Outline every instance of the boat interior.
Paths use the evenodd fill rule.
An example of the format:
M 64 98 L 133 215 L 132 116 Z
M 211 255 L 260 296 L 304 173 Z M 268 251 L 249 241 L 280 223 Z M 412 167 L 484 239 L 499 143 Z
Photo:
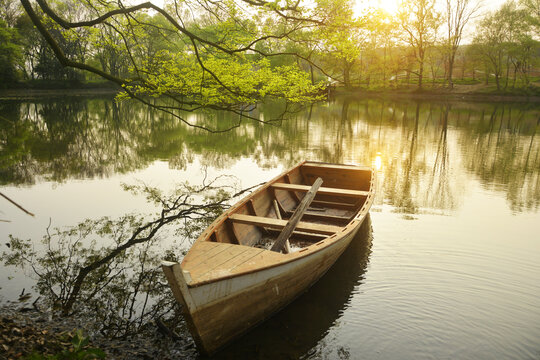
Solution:
M 241 245 L 266 249 L 270 249 L 293 216 L 301 218 L 288 238 L 287 245 L 280 251 L 284 253 L 294 252 L 320 241 L 337 232 L 354 219 L 365 203 L 370 191 L 372 171 L 366 167 L 306 162 L 285 174 L 256 192 L 239 206 L 232 209 L 228 214 L 227 218 L 212 230 L 203 241 Z M 322 178 L 322 184 L 317 189 L 308 206 L 303 206 L 302 201 L 307 195 L 318 178 Z M 294 215 L 297 208 L 302 207 L 301 214 Z

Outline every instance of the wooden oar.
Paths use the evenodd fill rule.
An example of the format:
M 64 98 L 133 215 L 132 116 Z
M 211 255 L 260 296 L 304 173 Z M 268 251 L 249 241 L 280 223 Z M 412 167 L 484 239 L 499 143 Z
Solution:
M 274 209 L 276 213 L 277 218 L 281 220 L 282 218 L 280 211 L 279 206 L 276 199 L 273 200 Z M 284 253 L 288 254 L 289 253 L 291 252 L 289 240 L 287 239 L 285 243 L 284 249 Z
M 310 190 L 306 193 L 304 197 L 283 229 L 279 235 L 271 250 L 277 252 L 281 252 L 286 242 L 292 233 L 295 229 L 298 223 L 316 195 L 318 188 L 322 185 L 323 180 L 319 177 L 315 181 Z

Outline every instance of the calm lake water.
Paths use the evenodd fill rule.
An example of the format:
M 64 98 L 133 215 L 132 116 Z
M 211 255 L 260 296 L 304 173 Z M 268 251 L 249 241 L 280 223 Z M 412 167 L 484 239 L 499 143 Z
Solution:
M 142 198 L 122 190 L 121 183 L 135 184 L 140 181 L 168 190 L 186 179 L 195 184 L 223 173 L 237 176 L 243 187 L 259 184 L 304 159 L 372 165 L 378 172 L 378 193 L 369 218 L 355 242 L 322 280 L 286 309 L 217 355 L 222 358 L 394 359 L 540 359 L 540 104 L 477 103 L 341 98 L 305 109 L 274 126 L 244 120 L 238 127 L 225 134 L 209 134 L 132 103 L 115 103 L 110 99 L 64 98 L 33 101 L 0 101 L 0 190 L 37 215 L 33 219 L 0 198 L 0 220 L 1 239 L 6 241 L 9 234 L 23 238 L 41 239 L 50 223 L 54 226 L 73 225 L 89 217 L 116 216 L 135 211 L 149 212 L 156 210 Z M 0 297 L 6 300 L 16 299 L 23 287 L 29 289 L 34 281 L 13 268 L 0 268 Z M 191 122 L 224 128 L 236 124 L 239 119 L 223 114 L 191 114 L 188 118 Z M 268 120 L 279 115 L 279 106 L 267 107 L 251 114 Z M 2 240 L 0 251 L 7 250 Z

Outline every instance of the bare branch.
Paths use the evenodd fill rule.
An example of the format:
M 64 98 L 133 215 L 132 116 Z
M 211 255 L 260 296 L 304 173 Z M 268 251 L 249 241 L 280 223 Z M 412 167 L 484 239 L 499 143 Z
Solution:
M 31 216 L 35 216 L 34 214 L 30 212 L 13 200 L 6 195 L 4 193 L 0 192 L 0 196 L 1 196 L 10 202 L 21 210 L 27 214 Z

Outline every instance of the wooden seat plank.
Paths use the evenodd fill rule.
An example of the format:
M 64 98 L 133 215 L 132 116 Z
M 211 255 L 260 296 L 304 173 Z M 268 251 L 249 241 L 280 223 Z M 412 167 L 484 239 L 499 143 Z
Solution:
M 337 188 L 321 187 L 317 190 L 317 194 L 326 195 L 330 195 L 352 197 L 364 197 L 368 196 L 369 192 L 365 191 L 354 190 Z M 274 183 L 270 186 L 275 189 L 285 190 L 292 191 L 301 191 L 306 192 L 310 190 L 311 186 L 307 185 L 294 184 L 282 183 Z
M 312 203 L 312 206 L 319 206 L 323 208 L 327 208 L 346 209 L 354 209 L 359 207 L 356 203 L 350 203 L 334 202 L 318 200 L 314 200 Z
M 366 166 L 352 165 L 333 164 L 321 163 L 312 163 L 308 162 L 303 165 L 304 168 L 319 168 L 335 170 L 345 170 L 364 171 L 368 171 L 371 169 L 370 168 Z
M 284 228 L 288 221 L 272 218 L 253 216 L 241 214 L 233 214 L 229 216 L 229 219 L 235 222 L 271 228 L 276 229 L 280 229 Z M 341 230 L 341 227 L 321 224 L 317 224 L 304 222 L 299 222 L 296 229 L 300 231 L 310 232 L 329 235 L 333 234 Z
M 302 239 L 307 240 L 313 242 L 317 242 L 323 240 L 327 237 L 327 235 L 321 234 L 310 233 L 298 231 L 294 231 L 291 237 L 291 238 Z M 269 233 L 278 235 L 280 232 L 280 230 L 274 229 L 268 229 Z
M 328 214 L 317 212 L 308 212 L 306 211 L 303 216 L 302 218 L 305 219 L 316 219 L 333 221 L 337 221 L 344 222 L 344 221 L 349 222 L 352 216 L 355 215 L 354 213 L 348 216 L 343 216 Z M 289 217 L 292 213 L 292 211 L 286 213 Z
M 288 239 L 297 226 L 301 219 L 303 215 L 306 211 L 316 195 L 318 190 L 323 182 L 323 181 L 319 176 L 315 181 L 295 210 L 280 234 L 278 236 L 270 250 L 277 252 L 281 252 L 285 246 Z

